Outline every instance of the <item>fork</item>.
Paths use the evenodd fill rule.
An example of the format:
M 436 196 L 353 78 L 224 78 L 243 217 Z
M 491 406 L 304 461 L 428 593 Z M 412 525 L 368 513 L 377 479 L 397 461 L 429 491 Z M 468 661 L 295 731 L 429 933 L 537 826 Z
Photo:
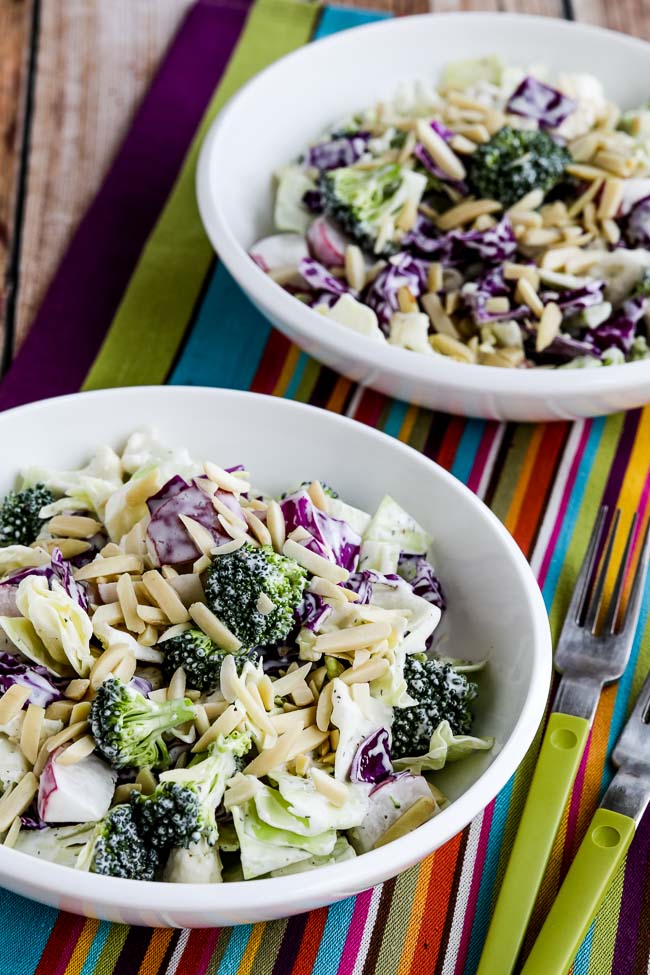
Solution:
M 620 520 L 620 510 L 616 509 L 601 559 L 608 509 L 604 506 L 599 509 L 555 652 L 555 667 L 562 674 L 540 750 L 536 766 L 476 975 L 510 975 L 516 963 L 566 803 L 578 770 L 603 686 L 620 678 L 627 664 L 640 612 L 649 551 L 647 534 L 634 578 L 624 620 L 617 630 L 617 622 L 638 516 L 633 517 L 611 596 L 605 607 L 604 591 Z M 597 626 L 604 612 L 603 627 Z

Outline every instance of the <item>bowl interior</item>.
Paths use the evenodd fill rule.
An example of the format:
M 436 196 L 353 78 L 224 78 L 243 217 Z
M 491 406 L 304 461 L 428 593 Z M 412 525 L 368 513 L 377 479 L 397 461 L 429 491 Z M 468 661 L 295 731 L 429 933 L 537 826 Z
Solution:
M 186 445 L 197 458 L 214 459 L 225 467 L 242 461 L 252 473 L 254 483 L 274 493 L 289 489 L 307 478 L 321 478 L 335 486 L 348 502 L 372 510 L 384 493 L 390 493 L 432 533 L 434 557 L 450 604 L 440 636 L 441 651 L 453 657 L 489 660 L 477 709 L 476 732 L 495 736 L 495 748 L 451 767 L 436 780 L 456 803 L 420 831 L 422 839 L 405 838 L 376 854 L 368 854 L 355 865 L 345 891 L 365 889 L 379 874 L 364 879 L 362 861 L 375 857 L 375 868 L 385 877 L 411 864 L 452 835 L 495 795 L 522 759 L 543 711 L 550 673 L 550 646 L 543 604 L 530 571 L 514 542 L 487 508 L 451 475 L 399 441 L 336 415 L 280 399 L 224 390 L 172 387 L 101 391 L 46 401 L 0 415 L 0 439 L 3 449 L 0 495 L 12 488 L 17 471 L 30 464 L 64 469 L 84 463 L 98 444 L 120 446 L 132 430 L 152 424 L 170 444 Z M 256 905 L 253 890 L 259 883 L 293 887 L 291 877 L 278 881 L 257 881 L 244 885 L 249 893 L 241 897 L 255 918 L 289 914 L 289 906 Z M 62 869 L 39 863 L 41 875 L 50 867 L 55 889 Z M 106 879 L 87 877 L 94 894 Z M 315 892 L 312 904 L 327 900 L 323 890 Z M 196 923 L 196 916 L 185 912 L 182 924 Z M 0 875 L 8 872 L 0 849 Z M 212 891 L 211 904 L 224 898 Z
M 600 77 L 607 95 L 625 108 L 645 102 L 650 84 L 650 63 L 646 45 L 625 36 L 550 19 L 513 16 L 454 14 L 412 17 L 362 27 L 310 45 L 284 58 L 244 87 L 221 115 L 219 140 L 218 169 L 213 171 L 213 188 L 225 223 L 243 249 L 272 230 L 273 171 L 294 159 L 330 125 L 384 97 L 391 97 L 399 83 L 420 78 L 435 82 L 446 62 L 497 53 L 507 63 L 525 66 L 543 63 L 553 71 L 588 72 Z

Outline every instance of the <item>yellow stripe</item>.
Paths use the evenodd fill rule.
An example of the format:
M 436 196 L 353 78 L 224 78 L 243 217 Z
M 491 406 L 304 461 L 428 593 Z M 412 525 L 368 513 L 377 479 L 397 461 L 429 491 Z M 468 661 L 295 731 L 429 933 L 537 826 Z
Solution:
M 417 884 L 412 904 L 409 925 L 404 938 L 404 947 L 396 975 L 409 975 L 413 957 L 417 943 L 422 919 L 426 906 L 428 889 L 435 859 L 435 853 L 425 859 L 420 866 Z
M 417 406 L 411 404 L 408 408 L 403 421 L 398 437 L 403 442 L 408 443 L 410 439 L 419 411 Z
M 300 352 L 297 346 L 292 344 L 289 349 L 279 377 L 275 387 L 273 391 L 273 395 L 280 396 L 284 396 L 286 392 L 296 367 Z
M 79 937 L 76 943 L 71 957 L 65 970 L 64 975 L 80 975 L 86 960 L 93 941 L 96 935 L 100 922 L 98 919 L 88 919 L 85 922 Z
M 349 380 L 343 377 L 339 377 L 328 401 L 326 408 L 331 411 L 338 413 L 342 412 L 352 384 Z
M 258 923 L 254 925 L 243 955 L 237 971 L 237 975 L 250 975 L 265 929 L 265 924 Z
M 174 933 L 173 929 L 164 929 L 160 928 L 153 930 L 150 942 L 142 962 L 138 971 L 138 975 L 151 975 L 158 972 L 170 943 Z

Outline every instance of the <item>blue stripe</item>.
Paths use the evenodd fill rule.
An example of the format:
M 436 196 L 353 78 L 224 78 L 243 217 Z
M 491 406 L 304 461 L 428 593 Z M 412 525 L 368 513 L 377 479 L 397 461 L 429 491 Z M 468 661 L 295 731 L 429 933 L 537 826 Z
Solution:
M 315 32 L 315 39 L 320 39 L 344 30 L 381 20 L 391 18 L 391 13 L 346 8 L 333 6 L 328 6 L 323 9 L 319 24 Z
M 285 394 L 285 398 L 294 399 L 296 396 L 304 375 L 307 365 L 310 360 L 306 354 L 301 352 L 299 356 L 292 376 L 289 383 Z
M 0 939 L 0 972 L 7 975 L 33 975 L 50 935 L 58 914 L 57 910 L 40 905 L 0 888 L 0 916 L 3 920 L 4 934 Z
M 400 400 L 392 400 L 386 421 L 383 428 L 384 432 L 394 437 L 398 437 L 404 421 L 408 408 L 408 404 Z
M 329 909 L 318 952 L 311 975 L 335 975 L 338 969 L 342 951 L 351 921 L 356 900 L 353 896 L 333 905 Z
M 111 922 L 102 921 L 99 926 L 90 948 L 82 969 L 79 975 L 92 975 L 101 953 L 105 945 L 112 927 Z
M 461 437 L 452 467 L 450 471 L 464 483 L 468 482 L 475 460 L 477 451 L 485 429 L 485 421 L 475 419 L 466 421 L 463 433 Z
M 229 941 L 218 969 L 215 975 L 233 975 L 238 969 L 253 929 L 251 924 L 235 926 L 232 929 Z

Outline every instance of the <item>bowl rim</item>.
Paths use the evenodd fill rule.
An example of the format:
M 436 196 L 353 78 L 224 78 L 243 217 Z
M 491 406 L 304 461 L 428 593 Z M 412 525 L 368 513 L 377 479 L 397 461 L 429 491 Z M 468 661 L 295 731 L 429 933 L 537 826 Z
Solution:
M 303 45 L 269 65 L 243 85 L 228 101 L 212 123 L 202 143 L 196 173 L 196 193 L 201 218 L 218 255 L 234 278 L 251 298 L 291 327 L 292 332 L 311 344 L 312 354 L 319 359 L 318 346 L 339 354 L 344 347 L 357 359 L 363 360 L 370 374 L 386 370 L 413 384 L 435 385 L 439 380 L 459 392 L 502 393 L 540 397 L 571 392 L 581 396 L 598 395 L 642 384 L 645 378 L 650 385 L 650 359 L 599 368 L 563 369 L 532 368 L 528 369 L 490 368 L 471 363 L 460 363 L 446 356 L 442 361 L 397 347 L 377 343 L 337 322 L 329 320 L 327 330 L 323 329 L 317 313 L 297 300 L 273 281 L 251 258 L 236 238 L 221 210 L 218 191 L 214 194 L 211 187 L 218 184 L 219 159 L 226 155 L 226 145 L 221 146 L 222 132 L 237 114 L 241 102 L 279 68 L 305 57 L 308 50 L 335 48 L 352 35 L 361 39 L 375 34 L 408 29 L 412 24 L 435 18 L 436 22 L 462 23 L 478 30 L 482 23 L 527 24 L 533 30 L 537 25 L 547 30 L 603 37 L 614 43 L 650 52 L 650 42 L 599 26 L 526 14 L 491 12 L 420 13 L 366 24 Z
M 252 392 L 199 386 L 136 386 L 88 391 L 55 397 L 20 406 L 0 414 L 0 428 L 17 415 L 36 414 L 55 405 L 89 400 L 110 401 L 119 396 L 139 395 L 201 400 L 208 397 L 229 402 L 257 400 L 283 413 L 326 414 L 333 426 L 354 430 L 365 439 L 386 445 L 387 440 L 397 456 L 416 454 L 421 464 L 455 491 L 463 495 L 480 517 L 487 518 L 507 552 L 527 597 L 531 625 L 530 650 L 533 659 L 531 677 L 525 701 L 512 731 L 493 761 L 468 790 L 433 819 L 400 839 L 355 859 L 300 873 L 300 885 L 296 885 L 295 875 L 218 884 L 174 884 L 157 881 L 137 881 L 77 872 L 72 868 L 39 859 L 37 875 L 28 878 L 25 861 L 29 854 L 0 846 L 0 878 L 24 873 L 30 890 L 56 901 L 64 896 L 74 875 L 75 900 L 84 900 L 101 910 L 141 911 L 144 903 L 153 912 L 205 917 L 207 912 L 220 910 L 221 891 L 227 890 L 228 913 L 240 911 L 244 917 L 254 904 L 257 912 L 265 904 L 282 903 L 283 916 L 301 911 L 301 904 L 311 896 L 329 903 L 380 883 L 423 859 L 432 848 L 423 840 L 432 827 L 436 832 L 436 849 L 458 833 L 495 798 L 524 760 L 544 713 L 552 672 L 552 647 L 549 620 L 541 593 L 531 569 L 519 547 L 497 516 L 461 481 L 425 455 L 388 434 L 331 411 L 286 399 Z M 279 916 L 269 909 L 268 918 Z

